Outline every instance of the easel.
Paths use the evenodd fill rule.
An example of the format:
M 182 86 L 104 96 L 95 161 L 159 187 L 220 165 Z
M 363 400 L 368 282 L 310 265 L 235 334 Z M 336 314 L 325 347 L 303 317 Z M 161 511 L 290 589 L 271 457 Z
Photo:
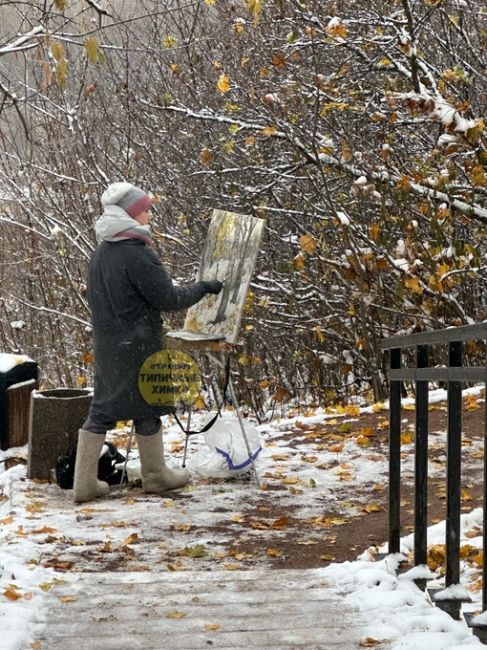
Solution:
M 166 346 L 181 351 L 205 356 L 220 367 L 227 368 L 234 351 L 246 295 L 258 252 L 264 226 L 264 220 L 257 217 L 214 209 L 203 251 L 199 279 L 219 279 L 223 284 L 223 288 L 219 295 L 206 298 L 191 307 L 187 312 L 183 330 L 166 333 Z M 252 453 L 230 374 L 229 372 L 227 388 L 236 413 L 251 465 L 253 476 L 259 486 L 258 478 Z M 186 460 L 189 433 L 187 433 L 184 454 Z M 190 432 L 191 409 L 188 416 L 188 424 L 186 432 Z
M 166 344 L 168 348 L 176 349 L 189 354 L 204 355 L 221 368 L 225 368 L 230 362 L 235 346 L 226 342 L 224 336 L 199 334 L 181 330 L 166 333 Z M 228 390 L 239 424 L 246 447 L 251 466 L 252 474 L 256 484 L 260 487 L 258 476 L 243 420 L 233 384 L 231 373 L 228 373 Z M 189 442 L 191 417 L 192 411 L 189 407 L 183 459 L 183 468 L 185 465 Z

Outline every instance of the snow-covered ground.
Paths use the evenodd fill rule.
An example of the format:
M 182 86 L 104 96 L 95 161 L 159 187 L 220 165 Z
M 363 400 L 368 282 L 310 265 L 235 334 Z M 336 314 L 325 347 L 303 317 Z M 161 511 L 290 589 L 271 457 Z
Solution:
M 283 552 L 269 544 L 265 552 L 266 540 L 286 539 L 291 530 L 296 543 L 311 546 L 328 539 L 333 556 L 333 526 L 350 517 L 362 516 L 382 505 L 372 496 L 387 484 L 386 447 L 370 449 L 366 440 L 375 434 L 361 426 L 361 416 L 373 410 L 381 413 L 386 424 L 388 416 L 387 404 L 367 408 L 327 409 L 279 418 L 258 427 L 263 448 L 257 463 L 260 488 L 253 481 L 212 479 L 195 475 L 193 483 L 183 490 L 179 498 L 146 495 L 137 487 L 112 488 L 109 498 L 74 506 L 70 491 L 63 491 L 56 485 L 27 479 L 25 465 L 17 465 L 6 470 L 0 461 L 0 637 L 2 650 L 18 650 L 32 647 L 32 623 L 42 618 L 45 594 L 72 573 L 86 570 L 143 571 L 156 564 L 160 571 L 189 571 L 197 569 L 239 570 L 272 565 Z M 345 563 L 333 563 L 321 569 L 324 582 L 339 588 L 345 599 L 365 612 L 369 625 L 363 630 L 363 645 L 407 650 L 439 650 L 481 647 L 463 621 L 454 621 L 414 585 L 418 570 L 396 576 L 399 556 L 376 560 L 378 547 L 368 547 L 366 538 L 360 553 Z M 462 584 L 474 601 L 464 609 L 480 613 L 481 579 L 482 512 L 478 508 L 462 516 Z M 444 521 L 429 528 L 429 544 L 439 557 L 437 577 L 431 580 L 429 587 L 442 586 L 441 561 L 445 538 Z M 183 443 L 179 429 L 171 423 L 165 437 L 167 454 L 180 457 Z M 413 444 L 404 439 L 404 472 L 411 472 Z M 125 429 L 111 434 L 123 453 L 127 437 Z M 402 539 L 402 553 L 410 559 L 413 545 L 412 535 Z M 469 390 L 469 399 L 484 404 L 484 392 L 478 388 Z M 25 447 L 0 453 L 0 460 L 15 455 L 26 457 Z M 191 460 L 197 459 L 202 442 L 192 438 Z M 335 518 L 323 518 L 324 502 L 338 513 Z M 438 403 L 446 397 L 442 390 L 431 394 L 431 401 Z M 132 452 L 129 466 L 137 472 L 137 451 Z M 280 514 L 293 511 L 293 522 Z M 436 440 L 444 440 L 444 432 L 435 432 Z M 357 495 L 352 505 L 349 494 Z M 239 552 L 236 539 L 245 550 Z M 252 552 L 252 543 L 261 550 Z

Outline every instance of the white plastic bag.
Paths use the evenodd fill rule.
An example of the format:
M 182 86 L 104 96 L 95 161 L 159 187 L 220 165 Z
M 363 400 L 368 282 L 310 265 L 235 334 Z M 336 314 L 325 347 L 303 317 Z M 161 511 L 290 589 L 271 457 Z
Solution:
M 188 468 L 198 474 L 206 477 L 227 478 L 243 474 L 252 469 L 252 462 L 256 460 L 261 450 L 260 437 L 256 427 L 250 423 L 244 421 L 244 426 L 251 454 L 250 458 L 238 418 L 234 413 L 224 412 L 216 420 L 209 430 L 204 433 L 204 443 L 188 461 Z

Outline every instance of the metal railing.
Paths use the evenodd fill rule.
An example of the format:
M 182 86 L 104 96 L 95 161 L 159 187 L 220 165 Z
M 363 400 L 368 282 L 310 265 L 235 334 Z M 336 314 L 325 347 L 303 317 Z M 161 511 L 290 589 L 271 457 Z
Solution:
M 482 341 L 485 345 L 487 338 L 487 321 L 478 324 L 392 337 L 381 340 L 381 349 L 389 351 L 390 363 L 389 375 L 390 389 L 389 524 L 389 553 L 399 552 L 401 523 L 400 508 L 401 442 L 401 388 L 404 381 L 415 382 L 416 402 L 415 453 L 415 470 L 414 489 L 415 493 L 414 558 L 415 565 L 427 564 L 428 442 L 428 398 L 429 382 L 445 382 L 447 386 L 447 451 L 446 490 L 447 494 L 446 513 L 446 565 L 445 588 L 460 583 L 461 460 L 462 404 L 462 384 L 466 382 L 487 382 L 487 367 L 484 352 L 484 366 L 464 366 L 463 361 L 464 341 Z M 484 553 L 487 548 L 487 408 L 484 429 L 484 465 L 483 469 L 484 509 L 483 543 Z M 429 367 L 431 346 L 448 345 L 448 367 Z M 483 562 L 483 574 L 482 611 L 487 610 L 487 562 Z M 411 347 L 415 350 L 415 367 L 402 367 L 403 354 L 406 350 L 411 356 Z M 460 615 L 461 601 L 454 601 L 447 610 L 456 618 Z

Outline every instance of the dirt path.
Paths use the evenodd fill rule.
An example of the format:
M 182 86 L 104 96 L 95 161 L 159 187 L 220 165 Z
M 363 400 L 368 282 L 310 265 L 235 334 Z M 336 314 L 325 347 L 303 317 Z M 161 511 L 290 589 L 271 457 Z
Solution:
M 320 522 L 311 520 L 305 525 L 298 517 L 297 508 L 292 505 L 275 508 L 272 491 L 266 492 L 256 506 L 253 514 L 256 518 L 264 512 L 272 511 L 275 518 L 288 521 L 280 530 L 286 530 L 286 535 L 268 533 L 264 539 L 254 536 L 243 543 L 237 540 L 231 549 L 234 554 L 265 552 L 269 545 L 277 551 L 273 564 L 274 568 L 310 568 L 353 559 L 368 546 L 379 545 L 388 540 L 388 492 L 387 481 L 375 484 L 368 489 L 358 485 L 344 474 L 337 506 L 328 509 L 323 503 L 322 520 L 331 522 L 329 526 L 323 523 L 323 535 L 314 534 Z M 483 492 L 483 441 L 485 412 L 482 407 L 464 411 L 462 434 L 463 455 L 462 494 L 462 510 L 469 511 L 474 508 L 482 506 Z M 432 406 L 429 415 L 430 446 L 429 463 L 434 470 L 430 473 L 428 491 L 428 525 L 444 520 L 446 515 L 446 438 L 443 434 L 447 425 L 446 404 Z M 403 448 L 403 458 L 401 506 L 402 524 L 401 537 L 414 530 L 414 476 L 413 471 L 414 443 L 408 442 L 414 432 L 415 410 L 405 410 L 403 414 L 403 429 L 406 442 Z M 369 458 L 377 457 L 388 458 L 388 431 L 384 426 L 386 413 L 361 415 L 357 422 L 361 431 L 373 430 L 377 434 L 370 437 L 370 444 L 364 451 Z M 303 429 L 296 429 L 290 432 L 290 436 L 303 434 Z M 372 502 L 369 511 L 364 511 L 364 500 Z M 335 463 L 340 467 L 340 453 Z M 304 538 L 307 531 L 309 535 L 308 544 Z

